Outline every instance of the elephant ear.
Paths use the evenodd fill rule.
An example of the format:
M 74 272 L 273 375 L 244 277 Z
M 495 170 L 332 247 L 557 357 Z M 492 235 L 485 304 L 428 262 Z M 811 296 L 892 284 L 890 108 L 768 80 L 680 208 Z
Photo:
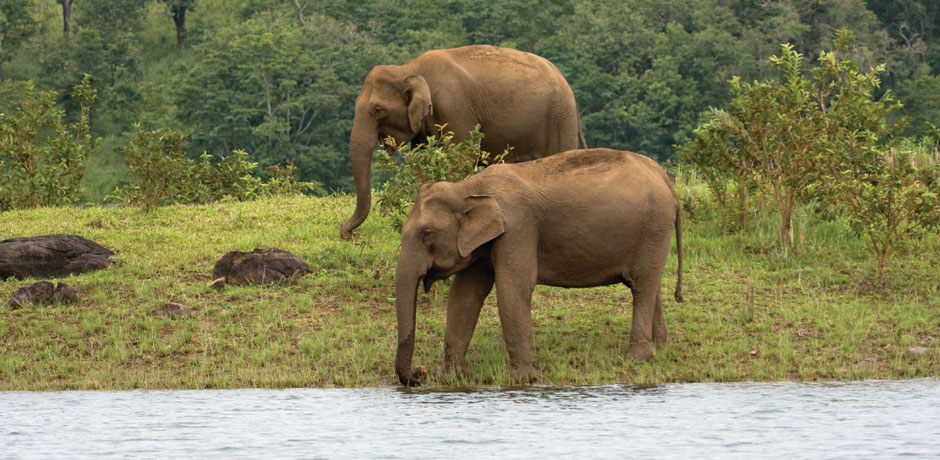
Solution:
M 408 108 L 409 122 L 411 130 L 416 133 L 422 133 L 429 129 L 430 117 L 433 113 L 430 91 L 429 87 L 425 79 L 419 75 L 410 75 L 405 81 L 408 98 Z
M 465 199 L 468 207 L 464 214 L 457 236 L 459 253 L 463 257 L 469 256 L 475 249 L 501 235 L 506 231 L 504 215 L 498 203 L 494 198 L 487 196 L 470 196 Z

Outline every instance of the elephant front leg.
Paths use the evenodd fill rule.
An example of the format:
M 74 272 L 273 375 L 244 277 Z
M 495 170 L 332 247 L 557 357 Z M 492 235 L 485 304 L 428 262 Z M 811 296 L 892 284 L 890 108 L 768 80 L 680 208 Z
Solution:
M 459 376 L 467 373 L 467 365 L 465 359 L 467 349 L 472 338 L 483 302 L 490 292 L 494 283 L 494 277 L 488 265 L 482 262 L 478 262 L 472 266 L 456 275 L 452 284 L 448 301 L 445 334 L 444 365 L 443 372 L 456 371 Z
M 511 380 L 526 383 L 534 381 L 537 375 L 531 356 L 532 323 L 531 318 L 531 299 L 535 284 L 535 276 L 534 269 L 530 277 L 523 268 L 515 271 L 507 270 L 501 275 L 497 273 L 496 286 L 497 284 L 498 307 L 502 330 L 509 357 L 510 364 L 509 373 Z

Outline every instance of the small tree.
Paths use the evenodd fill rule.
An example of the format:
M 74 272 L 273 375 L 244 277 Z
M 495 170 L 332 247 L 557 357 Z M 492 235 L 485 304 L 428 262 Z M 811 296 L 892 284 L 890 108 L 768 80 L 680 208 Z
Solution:
M 683 152 L 684 156 L 703 170 L 713 189 L 725 185 L 719 180 L 728 176 L 737 182 L 739 191 L 751 186 L 763 188 L 773 196 L 780 215 L 779 242 L 782 247 L 793 247 L 792 214 L 798 202 L 813 195 L 817 183 L 828 180 L 820 177 L 820 163 L 826 161 L 837 143 L 842 149 L 852 147 L 846 154 L 866 149 L 887 132 L 886 115 L 898 107 L 889 92 L 875 101 L 873 93 L 880 83 L 878 75 L 884 71 L 884 66 L 880 66 L 865 74 L 859 72 L 853 61 L 845 60 L 839 61 L 835 52 L 823 53 L 820 59 L 820 66 L 811 70 L 812 78 L 803 75 L 803 57 L 790 45 L 783 45 L 780 56 L 774 56 L 769 61 L 783 73 L 783 82 L 765 81 L 746 84 L 736 77 L 731 80 L 732 93 L 736 95 L 727 110 L 711 109 L 706 123 L 695 131 L 695 139 Z M 844 48 L 851 37 L 851 32 L 841 31 L 837 35 L 837 45 Z
M 64 111 L 56 107 L 57 91 L 36 92 L 32 81 L 22 83 L 23 101 L 12 116 L 0 112 L 0 210 L 69 204 L 79 199 L 87 158 L 99 147 L 100 139 L 91 137 L 89 121 L 91 105 L 97 96 L 96 90 L 91 87 L 90 78 L 87 74 L 73 90 L 72 96 L 79 104 L 78 121 L 66 124 Z
M 849 148 L 833 149 L 824 165 L 826 180 L 821 180 L 818 185 L 821 206 L 844 216 L 859 237 L 867 237 L 870 248 L 877 259 L 877 274 L 880 283 L 884 284 L 884 270 L 892 253 L 903 240 L 917 238 L 940 227 L 940 154 L 933 139 L 925 138 L 918 142 L 906 140 L 897 147 L 889 148 L 873 145 L 863 151 L 847 154 Z

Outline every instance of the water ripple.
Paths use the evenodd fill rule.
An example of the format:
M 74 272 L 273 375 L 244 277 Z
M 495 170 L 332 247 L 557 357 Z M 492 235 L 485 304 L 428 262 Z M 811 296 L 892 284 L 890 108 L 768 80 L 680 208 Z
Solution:
M 613 385 L 583 387 L 467 388 L 439 390 L 390 388 L 374 389 L 344 389 L 236 390 L 29 393 L 0 392 L 0 458 L 261 458 L 316 458 L 335 459 L 384 458 L 622 458 L 633 455 L 654 458 L 931 458 L 940 453 L 940 385 L 935 378 L 892 382 L 683 384 L 651 386 Z

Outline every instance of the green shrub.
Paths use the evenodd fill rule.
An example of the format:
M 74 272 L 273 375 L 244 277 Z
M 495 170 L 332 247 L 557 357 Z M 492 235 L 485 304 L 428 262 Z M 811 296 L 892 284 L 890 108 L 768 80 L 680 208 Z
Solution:
M 858 237 L 866 237 L 870 249 L 877 259 L 877 273 L 879 281 L 884 285 L 884 270 L 889 258 L 897 247 L 906 240 L 914 240 L 940 227 L 940 154 L 931 139 L 923 139 L 919 142 L 905 138 L 898 147 L 887 149 L 873 148 L 856 155 L 839 155 L 835 152 L 830 156 L 829 169 L 825 175 L 829 180 L 821 181 L 817 186 L 821 200 L 820 205 L 832 215 L 841 215 L 847 220 Z
M 422 184 L 443 181 L 456 182 L 471 176 L 489 164 L 500 163 L 506 152 L 495 156 L 481 149 L 483 135 L 478 124 L 471 133 L 468 140 L 461 142 L 454 142 L 454 132 L 445 131 L 447 125 L 437 125 L 439 136 L 429 136 L 426 144 L 411 145 L 407 144 L 398 145 L 393 138 L 389 137 L 383 141 L 386 150 L 378 152 L 376 156 L 379 161 L 379 168 L 390 176 L 378 193 L 378 206 L 381 213 L 390 217 L 394 227 L 400 231 L 413 205 L 418 189 Z M 396 151 L 398 159 L 392 156 Z
M 32 81 L 12 84 L 19 86 L 22 93 L 21 102 L 13 114 L 0 113 L 0 211 L 12 209 L 70 204 L 78 200 L 82 193 L 81 186 L 85 171 L 87 159 L 100 143 L 100 138 L 93 138 L 90 133 L 90 107 L 98 95 L 92 87 L 87 73 L 80 83 L 73 88 L 72 97 L 79 103 L 79 113 L 76 122 L 65 123 L 65 111 L 56 107 L 57 91 L 37 92 Z
M 861 73 L 852 60 L 840 60 L 836 52 L 823 52 L 816 67 L 810 69 L 811 77 L 803 75 L 803 57 L 790 45 L 782 45 L 780 55 L 769 60 L 782 74 L 782 81 L 743 82 L 738 76 L 730 80 L 733 98 L 727 110 L 712 108 L 707 115 L 707 121 L 695 130 L 695 139 L 681 152 L 683 157 L 699 168 L 720 202 L 727 202 L 726 183 L 733 182 L 742 216 L 746 216 L 748 196 L 756 192 L 772 197 L 780 214 L 779 243 L 781 248 L 793 248 L 792 214 L 796 206 L 817 198 L 813 193 L 817 182 L 830 182 L 830 178 L 821 176 L 821 165 L 840 161 L 841 157 L 856 157 L 888 138 L 902 126 L 888 126 L 887 116 L 898 107 L 889 91 L 876 98 L 884 65 L 873 68 L 869 73 Z M 844 49 L 853 34 L 841 29 L 837 34 L 837 46 Z
M 135 183 L 116 189 L 113 196 L 124 203 L 140 204 L 146 211 L 161 205 L 176 203 L 196 204 L 228 199 L 242 201 L 268 195 L 281 195 L 299 193 L 316 188 L 314 183 L 295 181 L 293 165 L 268 167 L 268 171 L 275 175 L 268 183 L 255 175 L 258 165 L 248 160 L 248 154 L 241 150 L 234 150 L 231 155 L 222 157 L 213 165 L 213 156 L 204 152 L 197 161 L 190 160 L 185 153 L 186 135 L 174 130 L 143 131 L 138 124 L 136 138 L 122 151 Z
M 940 226 L 940 161 L 936 139 L 904 140 L 896 136 L 907 122 L 889 123 L 889 115 L 900 107 L 889 91 L 876 98 L 884 65 L 876 66 L 868 73 L 861 73 L 855 61 L 839 59 L 837 52 L 822 52 L 818 65 L 810 70 L 811 78 L 804 77 L 802 56 L 789 45 L 783 45 L 781 55 L 770 60 L 783 74 L 784 80 L 743 83 L 737 76 L 730 81 L 735 96 L 727 110 L 711 109 L 706 122 L 695 131 L 695 139 L 680 153 L 700 170 L 718 202 L 729 205 L 728 183 L 739 192 L 739 204 L 746 205 L 753 190 L 774 198 L 780 215 L 779 240 L 780 248 L 794 248 L 792 217 L 797 205 L 813 203 L 821 213 L 832 219 L 841 216 L 852 226 L 857 236 L 866 236 L 877 259 L 879 281 L 884 282 L 884 269 L 889 256 L 903 241 L 913 239 Z M 852 33 L 841 29 L 836 35 L 836 47 L 846 49 Z

